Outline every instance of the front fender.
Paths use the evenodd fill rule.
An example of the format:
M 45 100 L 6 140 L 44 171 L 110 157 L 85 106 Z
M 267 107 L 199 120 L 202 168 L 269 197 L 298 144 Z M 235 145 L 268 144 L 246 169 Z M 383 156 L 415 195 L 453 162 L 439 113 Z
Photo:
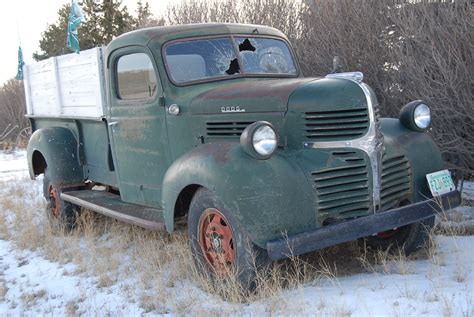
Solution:
M 425 175 L 430 173 L 444 169 L 444 165 L 440 151 L 434 141 L 428 133 L 424 132 L 416 132 L 408 129 L 403 126 L 398 119 L 389 118 L 381 119 L 381 130 L 384 136 L 384 142 L 386 145 L 396 149 L 404 154 L 410 162 L 412 169 L 414 186 L 415 202 L 423 201 L 431 197 L 431 193 L 428 187 Z
M 199 185 L 211 190 L 220 197 L 230 212 L 233 212 L 242 229 L 246 231 L 252 241 L 261 247 L 265 247 L 265 243 L 269 240 L 282 237 L 282 227 L 289 234 L 305 231 L 314 228 L 316 212 L 312 207 L 313 203 L 312 187 L 303 173 L 297 165 L 283 153 L 278 151 L 269 160 L 256 160 L 247 155 L 238 143 L 232 142 L 223 142 L 204 145 L 176 160 L 168 170 L 164 178 L 163 187 L 163 203 L 165 223 L 168 231 L 172 232 L 174 228 L 174 208 L 179 194 L 187 185 Z
M 51 180 L 55 183 L 61 186 L 72 184 L 82 183 L 84 179 L 83 170 L 79 162 L 78 147 L 78 143 L 73 133 L 68 129 L 60 127 L 52 127 L 37 130 L 33 133 L 29 141 L 27 149 L 27 156 L 30 178 L 33 179 L 40 173 L 35 171 L 34 160 L 34 155 L 41 154 L 44 158 L 49 171 L 50 171 Z

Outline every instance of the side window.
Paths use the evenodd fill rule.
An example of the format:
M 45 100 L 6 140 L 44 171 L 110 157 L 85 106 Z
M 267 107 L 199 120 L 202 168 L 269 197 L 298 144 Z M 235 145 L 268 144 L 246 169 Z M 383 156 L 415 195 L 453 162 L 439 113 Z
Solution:
M 117 89 L 118 98 L 124 100 L 147 99 L 155 95 L 157 87 L 157 80 L 152 63 L 148 55 L 144 53 L 134 53 L 119 57 L 116 67 Z

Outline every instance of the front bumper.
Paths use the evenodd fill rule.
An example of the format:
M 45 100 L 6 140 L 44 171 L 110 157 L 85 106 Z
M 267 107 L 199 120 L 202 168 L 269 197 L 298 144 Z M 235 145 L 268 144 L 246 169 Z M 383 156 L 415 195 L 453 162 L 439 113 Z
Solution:
M 437 198 L 428 200 L 364 217 L 359 218 L 328 226 L 315 230 L 267 242 L 267 251 L 270 259 L 277 260 L 318 250 L 345 242 L 372 235 L 381 232 L 413 223 L 418 222 L 431 217 L 438 213 L 445 211 L 460 205 L 461 201 L 461 197 L 459 191 L 453 191 Z

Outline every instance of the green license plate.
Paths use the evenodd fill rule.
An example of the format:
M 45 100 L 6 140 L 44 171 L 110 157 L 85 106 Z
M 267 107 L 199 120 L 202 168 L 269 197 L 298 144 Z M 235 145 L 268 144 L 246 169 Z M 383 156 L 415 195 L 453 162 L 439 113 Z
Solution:
M 428 183 L 430 189 L 433 197 L 442 195 L 450 192 L 455 190 L 455 186 L 453 182 L 450 174 L 448 170 L 443 170 L 433 173 L 427 174 L 426 176 Z

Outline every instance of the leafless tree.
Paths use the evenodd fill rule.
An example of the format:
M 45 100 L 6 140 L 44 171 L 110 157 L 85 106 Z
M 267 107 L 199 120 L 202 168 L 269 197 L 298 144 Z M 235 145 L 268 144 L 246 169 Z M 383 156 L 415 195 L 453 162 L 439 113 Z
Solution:
M 359 70 L 364 73 L 365 79 L 376 91 L 383 115 L 397 117 L 401 106 L 414 99 L 424 99 L 433 110 L 434 124 L 431 132 L 445 155 L 453 164 L 466 171 L 474 171 L 474 68 L 474 3 L 469 0 L 409 0 L 303 0 L 299 1 L 285 0 L 224 0 L 220 1 L 186 0 L 168 8 L 167 24 L 176 24 L 210 22 L 230 22 L 262 24 L 276 27 L 286 33 L 293 43 L 305 76 L 320 76 L 331 72 L 333 56 L 339 56 L 344 63 L 344 69 L 348 71 Z
M 5 141 L 16 142 L 19 136 L 26 137 L 28 136 L 28 122 L 25 117 L 25 99 L 23 83 L 14 79 L 11 79 L 0 88 L 0 141 L 5 142 Z

